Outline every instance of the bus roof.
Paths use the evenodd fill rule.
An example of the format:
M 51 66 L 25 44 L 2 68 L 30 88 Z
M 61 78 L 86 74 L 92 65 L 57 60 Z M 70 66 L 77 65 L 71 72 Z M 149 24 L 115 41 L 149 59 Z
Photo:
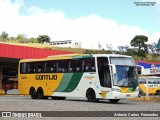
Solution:
M 133 58 L 130 56 L 125 55 L 113 54 L 63 54 L 65 55 L 60 55 L 48 56 L 47 58 L 35 59 L 23 59 L 19 61 L 22 62 L 26 62 L 37 61 L 52 60 L 68 59 L 70 59 L 82 58 L 97 57 L 122 57 Z

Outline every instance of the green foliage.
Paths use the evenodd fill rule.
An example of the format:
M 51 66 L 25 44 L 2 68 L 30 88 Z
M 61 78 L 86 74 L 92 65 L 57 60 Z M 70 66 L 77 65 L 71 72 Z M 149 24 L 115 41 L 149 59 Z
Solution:
M 20 43 L 27 43 L 27 38 L 22 34 L 18 34 L 16 38 L 16 40 Z
M 135 49 L 131 49 L 131 48 L 127 50 L 126 55 L 133 56 L 137 55 L 136 54 L 135 50 L 136 51 Z
M 136 35 L 131 41 L 130 43 L 131 45 L 132 46 L 140 48 L 143 48 L 146 44 L 144 43 L 148 41 L 148 37 L 143 35 Z
M 39 43 L 50 42 L 50 37 L 47 35 L 39 35 L 37 38 L 37 40 Z
M 154 44 L 148 44 L 148 50 L 151 56 L 153 61 L 157 59 L 159 56 L 159 49 L 157 47 L 156 43 L 152 43 Z M 160 41 L 160 40 L 159 39 L 159 41 Z
M 86 50 L 82 53 L 87 54 L 112 54 L 112 52 L 108 50 L 107 51 L 103 49 L 101 50 Z
M 37 38 L 32 38 L 34 37 L 28 39 L 29 44 L 30 43 L 38 43 Z
M 156 46 L 158 50 L 159 48 L 160 50 L 160 37 Z
M 132 44 L 130 45 L 136 48 L 138 48 L 136 52 L 136 53 L 138 57 L 138 58 L 143 59 L 147 57 L 148 51 L 146 42 L 148 41 L 148 37 L 143 35 L 137 35 L 131 40 L 130 44 Z
M 1 33 L 1 39 L 4 41 L 8 40 L 8 36 L 9 34 L 4 31 Z

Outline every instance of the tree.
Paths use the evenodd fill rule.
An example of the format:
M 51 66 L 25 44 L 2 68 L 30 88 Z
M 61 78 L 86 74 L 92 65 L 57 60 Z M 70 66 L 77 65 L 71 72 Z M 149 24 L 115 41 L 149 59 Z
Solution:
M 32 37 L 28 39 L 28 42 L 33 43 L 38 43 L 37 38 L 34 38 Z
M 6 41 L 8 37 L 9 34 L 4 31 L 1 33 L 1 36 L 2 40 Z
M 130 45 L 136 48 L 138 48 L 136 52 L 138 58 L 144 59 L 142 58 L 147 58 L 148 51 L 147 46 L 147 45 L 148 44 L 144 43 L 148 41 L 148 37 L 143 35 L 137 35 L 131 40 L 130 44 L 132 44 Z
M 135 50 L 136 51 L 137 50 L 130 48 L 126 50 L 128 51 L 124 54 L 131 56 L 135 56 L 136 54 Z
M 129 47 L 130 46 L 127 45 L 123 46 L 118 46 L 119 52 L 122 54 L 126 53 L 128 51 Z
M 47 35 L 39 35 L 37 38 L 37 40 L 39 43 L 50 42 L 50 37 Z
M 26 43 L 27 41 L 26 35 L 24 34 L 18 34 L 16 38 L 17 41 L 21 43 Z
M 156 46 L 157 49 L 160 50 L 160 37 Z
M 151 53 L 152 59 L 152 60 L 156 60 L 159 56 L 160 55 L 159 52 L 158 48 L 155 46 L 157 46 L 156 43 L 152 43 L 154 44 L 150 44 L 146 45 L 148 46 L 148 51 L 150 55 Z
M 107 49 L 112 53 L 114 53 L 112 44 L 106 44 Z

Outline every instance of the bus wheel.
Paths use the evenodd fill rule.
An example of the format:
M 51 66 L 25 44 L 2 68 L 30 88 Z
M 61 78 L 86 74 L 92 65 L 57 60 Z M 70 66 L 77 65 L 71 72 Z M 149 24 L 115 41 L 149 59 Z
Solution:
M 45 97 L 43 91 L 43 89 L 42 88 L 38 88 L 37 93 L 38 99 L 44 99 Z
M 89 102 L 98 102 L 100 100 L 96 99 L 96 95 L 93 89 L 88 89 L 86 93 L 86 96 Z
M 108 100 L 112 103 L 117 103 L 120 99 L 110 99 Z
M 31 88 L 29 93 L 30 93 L 32 99 L 37 99 L 38 98 L 37 93 L 35 89 L 36 88 L 31 87 L 33 88 Z
M 157 90 L 156 93 L 156 95 L 160 95 L 160 90 Z

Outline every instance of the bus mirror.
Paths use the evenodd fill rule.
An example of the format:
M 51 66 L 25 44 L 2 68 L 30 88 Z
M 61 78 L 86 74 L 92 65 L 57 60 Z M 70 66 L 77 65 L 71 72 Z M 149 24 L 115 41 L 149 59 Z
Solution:
M 116 74 L 116 69 L 115 65 L 111 64 L 110 63 L 111 69 L 112 74 Z
M 144 67 L 139 65 L 136 65 L 137 70 L 138 74 L 139 75 L 143 75 L 144 73 Z

